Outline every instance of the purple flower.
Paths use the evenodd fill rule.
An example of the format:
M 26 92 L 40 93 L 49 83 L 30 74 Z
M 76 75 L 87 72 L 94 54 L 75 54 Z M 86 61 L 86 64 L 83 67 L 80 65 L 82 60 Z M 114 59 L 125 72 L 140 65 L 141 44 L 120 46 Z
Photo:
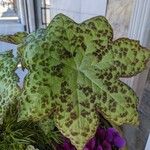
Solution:
M 59 150 L 76 150 L 76 148 L 71 144 L 70 140 L 64 137 L 64 142 L 61 144 L 57 145 L 56 149 Z
M 113 142 L 114 135 L 115 134 L 113 133 L 117 131 L 113 128 L 108 128 L 106 132 L 106 138 L 105 139 L 109 142 Z
M 85 150 L 94 150 L 96 142 L 96 138 L 94 136 L 93 138 L 89 140 L 84 149 Z
M 101 145 L 99 145 L 96 150 L 104 150 Z
M 115 146 L 119 148 L 121 148 L 125 146 L 126 142 L 122 137 L 121 138 L 119 134 L 118 136 L 116 136 L 114 137 L 114 141 L 113 141 Z
M 67 144 L 66 141 L 63 145 L 63 148 L 67 150 L 70 150 L 70 146 L 68 142 Z
M 106 133 L 105 129 L 101 128 L 98 128 L 96 132 L 96 135 L 95 135 L 101 142 L 105 139 L 106 135 Z
M 126 143 L 124 139 L 120 136 L 116 129 L 112 128 L 108 128 L 107 131 L 106 136 L 106 140 L 115 146 L 119 148 L 120 148 L 124 147 Z
M 119 132 L 117 132 L 117 130 L 113 128 L 109 128 L 107 129 L 101 128 L 99 127 L 96 132 L 95 136 L 87 142 L 87 143 L 84 148 L 84 150 L 113 150 L 113 147 L 120 148 L 124 147 L 126 143 L 124 139 L 120 136 Z M 76 150 L 76 149 L 71 143 L 69 139 L 65 138 L 64 139 L 64 143 L 59 145 L 57 149 L 58 150 Z
M 103 141 L 102 146 L 103 150 L 112 150 L 111 145 L 108 141 L 104 140 L 106 141 Z

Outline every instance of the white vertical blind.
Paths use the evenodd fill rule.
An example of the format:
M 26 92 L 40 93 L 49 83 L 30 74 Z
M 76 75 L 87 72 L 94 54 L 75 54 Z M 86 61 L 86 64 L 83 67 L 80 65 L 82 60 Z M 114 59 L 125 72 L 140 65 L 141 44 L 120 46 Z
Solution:
M 145 150 L 150 150 L 150 133 L 146 144 Z
M 148 47 L 150 42 L 149 43 L 150 31 L 150 24 L 149 20 L 150 16 L 150 0 L 136 0 L 135 3 L 135 5 L 133 9 L 134 10 L 133 13 L 131 20 L 131 22 L 129 32 L 129 38 L 135 39 L 140 41 L 140 44 L 144 46 Z M 137 94 L 139 98 L 142 98 L 142 94 L 144 89 L 145 84 L 148 73 L 148 68 L 150 68 L 150 64 L 148 64 L 147 69 L 138 75 L 126 80 L 125 82 L 133 88 Z
M 81 22 L 92 17 L 96 16 L 101 15 L 105 16 L 107 1 L 108 0 L 50 0 L 50 8 L 51 18 L 53 18 L 56 14 L 61 13 L 62 13 L 70 17 L 76 21 L 77 22 Z

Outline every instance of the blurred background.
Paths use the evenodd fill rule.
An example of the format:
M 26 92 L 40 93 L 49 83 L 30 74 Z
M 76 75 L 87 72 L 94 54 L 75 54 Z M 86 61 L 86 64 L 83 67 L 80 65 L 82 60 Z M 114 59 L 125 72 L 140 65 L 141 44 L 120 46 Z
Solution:
M 79 23 L 83 21 L 92 17 L 100 15 L 104 16 L 108 19 L 112 26 L 114 30 L 114 39 L 121 37 L 128 37 L 134 39 L 139 40 L 142 45 L 150 49 L 150 0 L 85 0 L 23 0 L 0 0 L 0 33 L 5 35 L 9 34 L 13 34 L 17 32 L 21 32 L 25 31 L 29 33 L 35 31 L 39 28 L 46 28 L 54 16 L 59 13 L 63 13 L 67 15 Z M 121 79 L 135 90 L 140 100 L 139 108 L 140 118 L 141 122 L 139 127 L 123 126 L 124 133 L 128 142 L 129 150 L 144 150 L 146 146 L 148 138 L 150 131 L 150 73 L 149 69 L 150 65 L 149 63 L 146 70 L 142 73 L 136 76 L 129 79 Z M 12 49 L 14 50 L 14 55 L 16 55 L 17 48 L 16 45 L 0 42 L 0 51 L 4 51 Z M 16 72 L 21 76 L 22 80 L 27 72 L 22 72 L 19 68 Z M 149 146 L 146 150 L 150 150 Z

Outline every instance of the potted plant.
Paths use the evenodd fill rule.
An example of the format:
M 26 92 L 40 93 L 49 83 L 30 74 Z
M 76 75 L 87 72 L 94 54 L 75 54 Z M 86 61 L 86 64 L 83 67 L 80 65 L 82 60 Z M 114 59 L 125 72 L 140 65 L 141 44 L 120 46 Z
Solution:
M 1 65 L 0 74 L 1 80 L 0 84 L 1 98 L 0 115 L 2 120 L 7 119 L 6 111 L 11 107 L 17 109 L 17 118 L 14 123 L 18 124 L 22 122 L 29 122 L 33 125 L 27 125 L 25 130 L 34 129 L 29 136 L 27 142 L 22 141 L 23 146 L 19 149 L 31 149 L 31 145 L 41 150 L 49 147 L 61 150 L 62 149 L 71 150 L 75 149 L 80 150 L 113 150 L 118 149 L 124 146 L 125 142 L 119 134 L 117 128 L 124 124 L 138 125 L 138 113 L 137 109 L 138 99 L 133 90 L 124 83 L 119 80 L 120 77 L 130 77 L 144 70 L 146 63 L 150 57 L 150 52 L 145 48 L 140 45 L 138 41 L 133 40 L 126 38 L 121 38 L 113 41 L 113 30 L 105 17 L 100 16 L 87 20 L 80 24 L 75 23 L 73 20 L 62 14 L 57 14 L 46 29 L 40 29 L 32 34 L 22 33 L 16 33 L 15 35 L 1 36 L 0 40 L 18 45 L 18 55 L 16 59 L 12 55 L 12 51 L 7 52 L 0 55 L 0 61 Z M 15 68 L 21 61 L 22 69 L 28 69 L 29 72 L 25 78 L 22 90 L 17 85 L 18 79 L 14 73 Z M 41 136 L 44 141 L 38 143 Z

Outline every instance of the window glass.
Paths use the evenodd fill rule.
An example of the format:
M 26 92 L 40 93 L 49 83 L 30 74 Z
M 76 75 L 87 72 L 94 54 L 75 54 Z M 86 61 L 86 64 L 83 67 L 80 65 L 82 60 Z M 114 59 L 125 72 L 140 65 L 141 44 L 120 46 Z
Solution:
M 92 17 L 98 16 L 101 15 L 105 16 L 107 0 L 85 0 L 74 0 L 76 1 L 70 0 L 42 0 L 40 5 L 37 7 L 41 6 L 41 22 L 42 26 L 47 26 L 53 17 L 59 13 L 62 13 L 68 16 L 73 19 L 77 22 L 83 22 L 83 21 Z M 38 10 L 39 12 L 39 9 Z
M 0 19 L 18 19 L 17 8 L 17 1 L 15 0 L 0 0 Z

